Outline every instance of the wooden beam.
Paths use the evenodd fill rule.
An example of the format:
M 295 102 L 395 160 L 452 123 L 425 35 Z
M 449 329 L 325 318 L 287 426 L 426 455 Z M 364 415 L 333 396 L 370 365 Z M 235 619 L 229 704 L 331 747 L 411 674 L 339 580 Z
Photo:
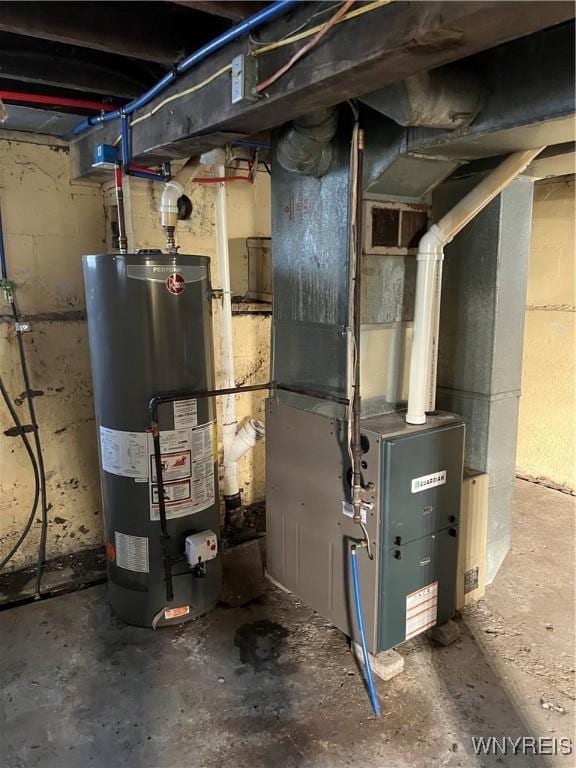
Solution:
M 0 7 L 0 30 L 47 41 L 59 42 L 146 61 L 170 65 L 176 62 L 186 51 L 193 50 L 224 30 L 228 25 L 221 20 L 189 13 L 175 5 L 158 3 L 122 3 L 86 2 L 82 3 L 40 2 L 1 2 Z
M 240 21 L 259 11 L 267 4 L 263 2 L 239 2 L 232 0 L 170 0 L 173 3 L 210 14 L 228 19 L 232 21 Z
M 140 162 L 152 162 L 194 154 L 238 136 L 268 129 L 307 112 L 365 94 L 413 74 L 439 66 L 573 18 L 574 8 L 570 2 L 511 2 L 495 0 L 483 2 L 455 2 L 439 0 L 425 3 L 395 2 L 340 24 L 314 49 L 305 56 L 260 99 L 231 104 L 230 77 L 228 73 L 214 80 L 210 85 L 171 103 L 133 128 L 132 146 L 135 157 Z M 250 41 L 243 39 L 218 52 L 192 70 L 160 98 L 189 89 L 205 80 L 230 62 L 234 56 L 251 50 Z M 118 126 L 107 126 L 80 140 L 75 149 L 77 175 L 89 174 L 95 145 L 117 136 Z M 266 39 L 279 40 L 306 22 L 311 12 L 304 3 L 289 15 L 276 20 L 266 27 Z M 301 41 L 257 57 L 260 69 L 258 79 L 262 82 L 285 63 L 296 49 L 302 45 Z
M 40 84 L 127 99 L 134 98 L 153 82 L 156 75 L 143 70 L 139 64 L 114 56 L 56 44 L 24 38 L 6 33 L 0 33 L 0 78 L 22 82 Z

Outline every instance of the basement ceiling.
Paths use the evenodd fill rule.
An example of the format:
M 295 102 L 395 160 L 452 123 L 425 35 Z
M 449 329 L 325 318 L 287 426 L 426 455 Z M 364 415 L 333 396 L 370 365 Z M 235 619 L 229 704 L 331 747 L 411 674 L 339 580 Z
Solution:
M 136 97 L 156 82 L 179 60 L 262 7 L 265 3 L 249 2 L 199 2 L 184 0 L 180 2 L 1 2 L 0 7 L 0 97 L 6 106 L 8 117 L 2 127 L 11 130 L 35 131 L 63 135 L 80 115 L 94 114 L 94 107 L 83 109 L 79 106 L 61 107 L 38 102 L 19 102 L 6 93 L 45 95 L 119 106 Z

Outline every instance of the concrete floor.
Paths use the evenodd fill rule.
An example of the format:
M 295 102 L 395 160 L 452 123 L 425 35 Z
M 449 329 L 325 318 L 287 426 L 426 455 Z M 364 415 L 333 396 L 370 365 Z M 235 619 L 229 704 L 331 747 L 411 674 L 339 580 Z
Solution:
M 298 600 L 270 587 L 264 597 L 244 609 L 219 609 L 188 625 L 154 632 L 125 626 L 112 617 L 105 601 L 105 587 L 98 587 L 0 613 L 1 656 L 0 765 L 4 768 L 116 768 L 216 768 L 224 765 L 299 768 L 455 766 L 573 766 L 575 758 L 478 757 L 473 754 L 471 736 L 539 736 L 574 737 L 574 498 L 534 485 L 518 481 L 515 500 L 514 547 L 487 598 L 464 612 L 461 638 L 451 648 L 435 648 L 423 637 L 400 647 L 406 662 L 404 674 L 378 686 L 384 716 L 378 722 L 372 716 L 361 678 L 343 636 Z

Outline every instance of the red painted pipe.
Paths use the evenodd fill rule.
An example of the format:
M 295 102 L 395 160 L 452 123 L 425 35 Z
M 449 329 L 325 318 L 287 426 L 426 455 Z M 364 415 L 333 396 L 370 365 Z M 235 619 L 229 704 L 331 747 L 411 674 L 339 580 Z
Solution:
M 224 177 L 196 177 L 192 179 L 193 182 L 203 184 L 219 183 L 223 182 L 226 183 L 236 181 L 247 181 L 251 182 L 254 180 L 249 176 L 226 176 Z
M 0 99 L 13 102 L 43 104 L 51 106 L 57 106 L 69 108 L 77 108 L 85 110 L 107 112 L 113 111 L 117 108 L 112 105 L 94 101 L 57 96 L 9 91 L 0 90 Z

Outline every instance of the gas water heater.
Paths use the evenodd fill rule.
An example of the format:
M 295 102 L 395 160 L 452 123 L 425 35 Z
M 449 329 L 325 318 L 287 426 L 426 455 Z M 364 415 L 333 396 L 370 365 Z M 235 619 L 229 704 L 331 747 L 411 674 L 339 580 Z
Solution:
M 113 611 L 127 623 L 145 627 L 189 620 L 214 607 L 220 590 L 219 527 L 215 409 L 213 399 L 191 398 L 158 405 L 161 471 L 166 532 L 162 532 L 156 465 L 149 404 L 153 397 L 178 392 L 199 392 L 214 388 L 210 275 L 208 257 L 138 250 L 134 253 L 88 255 L 83 258 L 87 313 L 99 450 L 108 573 L 109 598 Z M 170 572 L 171 589 L 167 589 L 166 568 Z

